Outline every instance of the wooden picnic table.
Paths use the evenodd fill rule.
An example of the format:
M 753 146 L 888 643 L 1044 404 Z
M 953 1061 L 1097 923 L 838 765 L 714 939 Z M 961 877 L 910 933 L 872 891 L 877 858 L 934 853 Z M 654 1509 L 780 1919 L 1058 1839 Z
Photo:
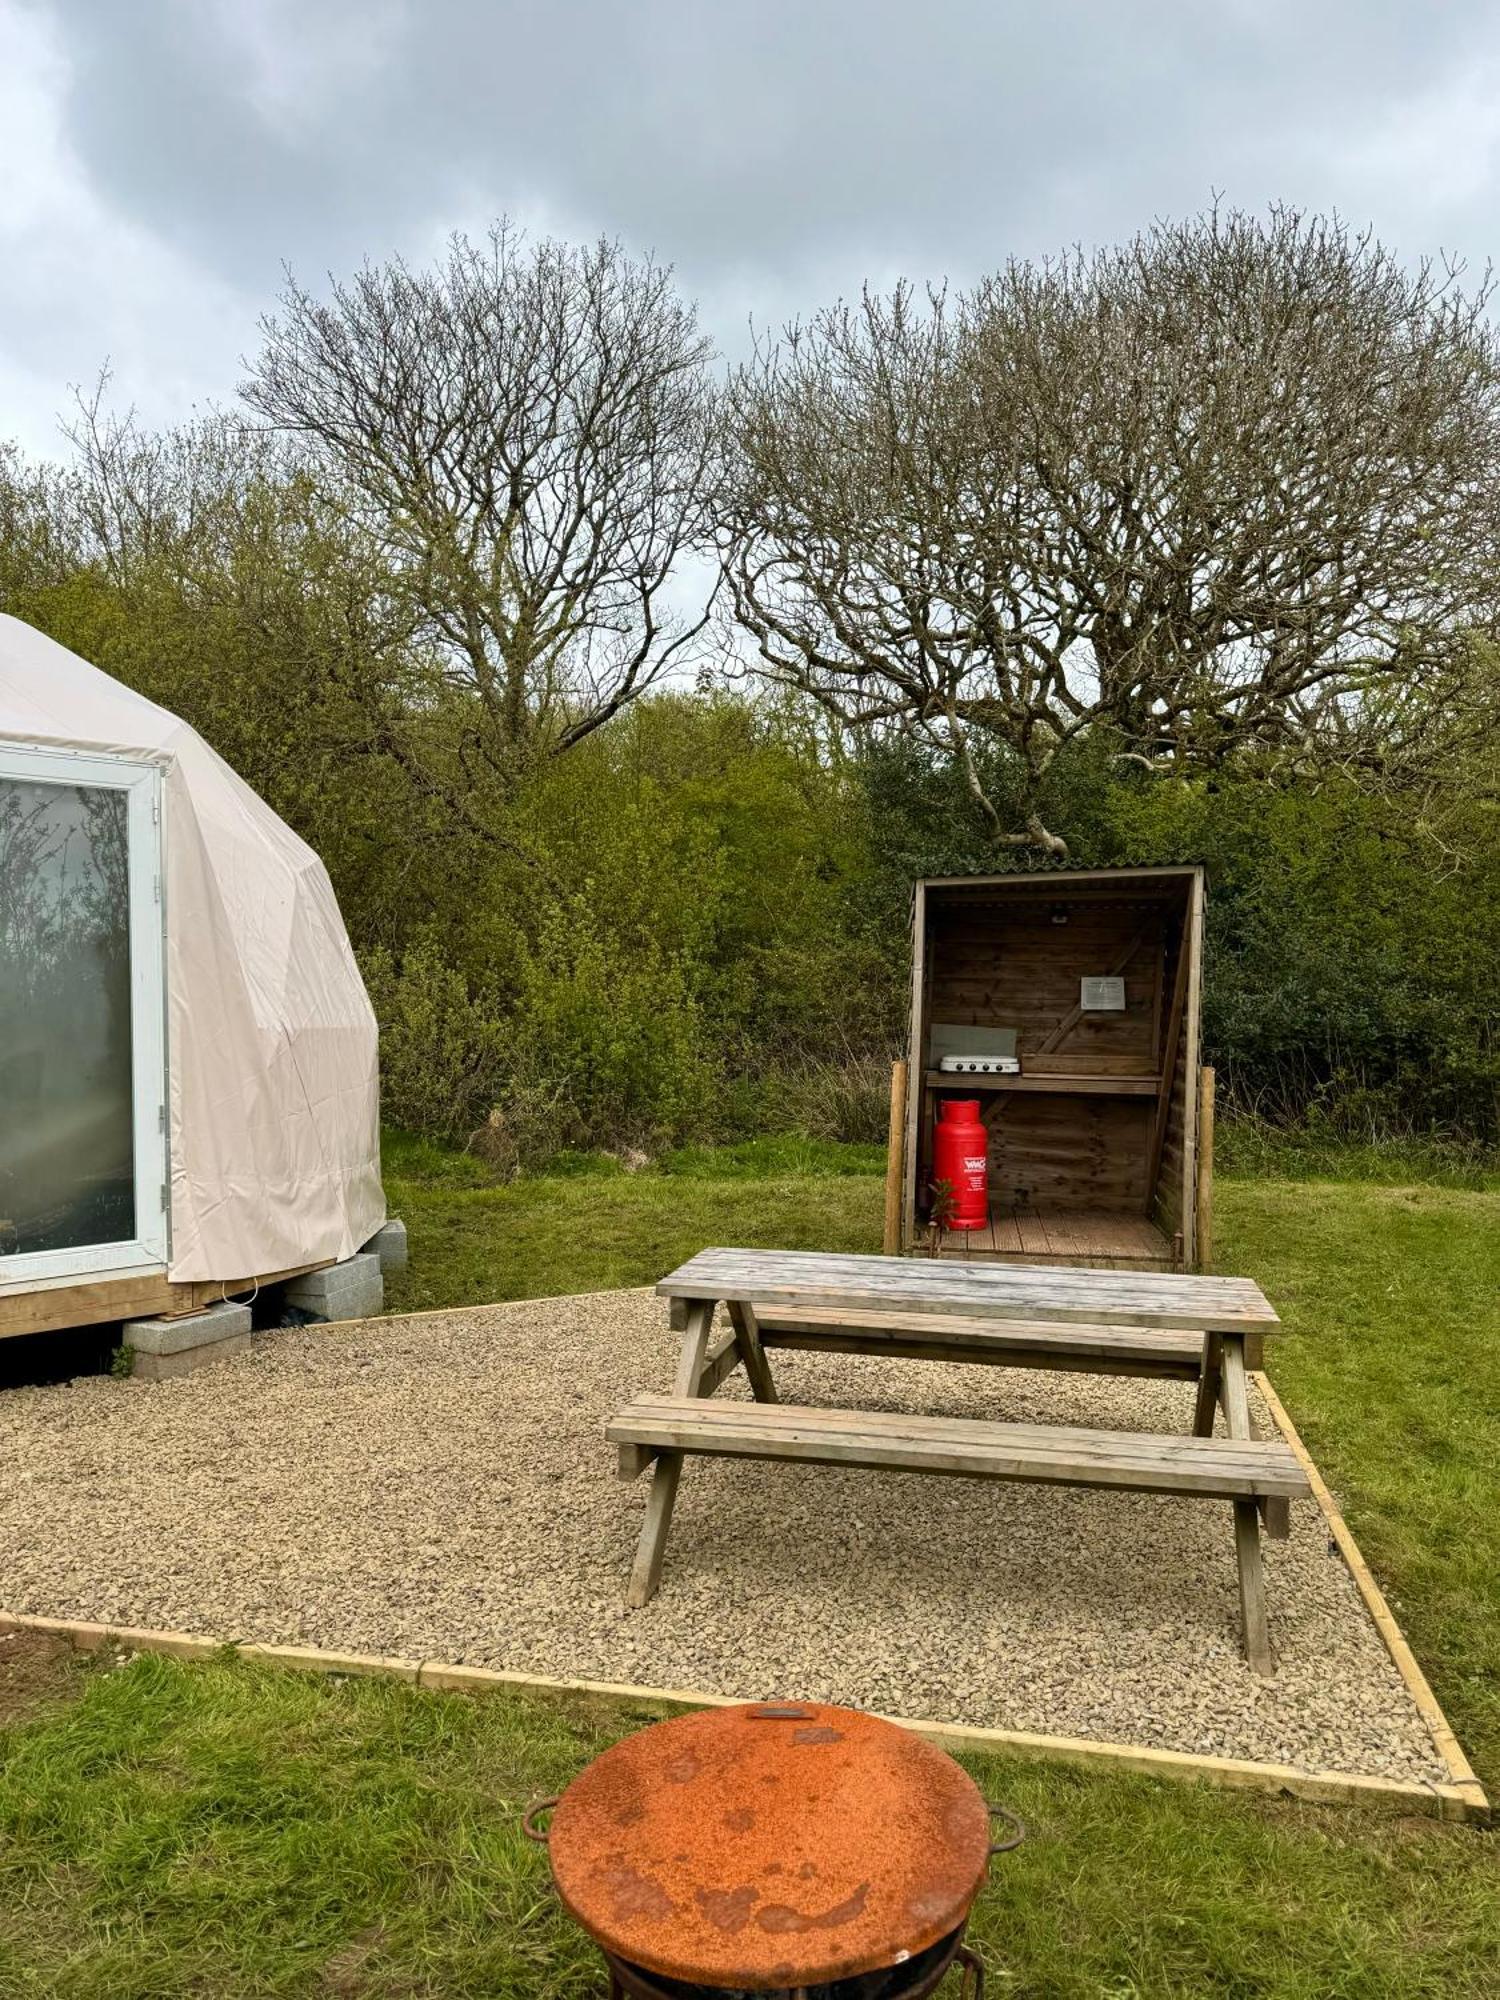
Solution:
M 627 1601 L 641 1606 L 656 1592 L 684 1454 L 755 1457 L 1191 1495 L 1232 1502 L 1245 1650 L 1257 1671 L 1271 1671 L 1259 1534 L 1286 1535 L 1289 1500 L 1311 1492 L 1300 1463 L 1287 1445 L 1254 1436 L 1246 1378 L 1277 1315 L 1257 1286 L 1245 1279 L 1036 1266 L 964 1265 L 916 1259 L 709 1248 L 659 1281 L 683 1340 L 671 1395 L 638 1397 L 606 1426 L 626 1478 L 652 1467 L 652 1483 Z M 780 1402 L 767 1353 L 778 1348 L 1161 1377 L 1197 1384 L 1192 1435 L 1177 1436 L 786 1406 Z M 710 1402 L 715 1388 L 743 1366 L 755 1402 Z M 714 1346 L 711 1326 L 722 1303 L 731 1330 Z M 1225 1436 L 1213 1436 L 1216 1408 L 1225 1411 Z

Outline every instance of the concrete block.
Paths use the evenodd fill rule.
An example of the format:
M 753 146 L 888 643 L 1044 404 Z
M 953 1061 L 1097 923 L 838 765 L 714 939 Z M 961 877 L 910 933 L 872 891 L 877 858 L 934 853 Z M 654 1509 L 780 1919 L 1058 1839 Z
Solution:
M 165 1354 L 136 1352 L 130 1372 L 133 1378 L 151 1382 L 160 1382 L 190 1373 L 248 1351 L 251 1344 L 251 1335 L 245 1334 L 191 1349 Z
M 122 1330 L 123 1344 L 133 1352 L 131 1375 L 144 1380 L 159 1381 L 179 1376 L 245 1351 L 249 1347 L 252 1319 L 250 1307 L 224 1301 L 195 1314 L 124 1322 Z
M 363 1247 L 363 1253 L 372 1253 L 378 1256 L 382 1273 L 406 1269 L 408 1262 L 408 1246 L 406 1224 L 399 1218 L 390 1218 Z
M 335 1321 L 376 1316 L 383 1310 L 383 1285 L 379 1256 L 373 1252 L 362 1252 L 346 1260 L 288 1281 L 283 1290 L 286 1303 L 314 1321 Z

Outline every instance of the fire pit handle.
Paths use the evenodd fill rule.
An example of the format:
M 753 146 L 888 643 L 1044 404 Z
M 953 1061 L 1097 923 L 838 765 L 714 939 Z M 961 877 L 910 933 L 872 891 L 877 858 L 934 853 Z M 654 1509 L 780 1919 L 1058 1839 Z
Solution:
M 1014 1834 L 1006 1840 L 990 1844 L 988 1851 L 989 1858 L 1012 1851 L 1019 1847 L 1027 1837 L 1027 1830 L 1021 1819 L 1014 1813 L 1002 1806 L 991 1804 L 986 1807 L 991 1817 L 1006 1820 L 1015 1830 Z
M 962 1968 L 964 1977 L 963 1992 L 964 2000 L 983 2000 L 985 1988 L 985 1975 L 983 1963 L 969 1946 L 961 1945 L 955 1954 L 954 1961 Z
M 540 1844 L 547 1844 L 549 1837 L 549 1830 L 541 1828 L 536 1824 L 538 1816 L 551 1811 L 558 1805 L 561 1795 L 553 1795 L 535 1803 L 524 1813 L 522 1821 L 522 1832 L 530 1839 Z

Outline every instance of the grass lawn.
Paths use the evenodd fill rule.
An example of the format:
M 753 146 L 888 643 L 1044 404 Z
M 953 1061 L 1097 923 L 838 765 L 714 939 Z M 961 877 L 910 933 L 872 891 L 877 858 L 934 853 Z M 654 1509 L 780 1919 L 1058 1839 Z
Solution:
M 7 1677 L 0 1655 L 0 1869 L 0 1995 L 123 2000 L 161 1996 L 582 1996 L 602 1991 L 595 1961 L 548 1892 L 544 1856 L 518 1836 L 517 1812 L 645 1714 L 535 1698 L 442 1696 L 384 1683 L 308 1679 L 231 1659 L 191 1666 L 145 1657 L 117 1666 L 40 1657 Z M 975 1919 L 994 1994 L 1035 1996 L 1500 1995 L 1500 1858 L 1491 1833 L 1351 1809 L 1317 1809 L 1132 1778 L 999 1761 L 971 1765 L 986 1791 L 1019 1809 L 1034 1831 L 1028 1847 L 998 1862 Z M 1500 1792 L 1500 1192 L 1491 1187 L 1226 1176 L 1218 1199 L 1219 1265 L 1259 1278 L 1287 1322 L 1270 1358 L 1273 1376 L 1342 1503 L 1484 1781 Z M 880 1207 L 879 1160 L 867 1150 L 777 1144 L 682 1156 L 638 1177 L 589 1167 L 511 1186 L 492 1186 L 472 1162 L 400 1144 L 388 1156 L 388 1193 L 411 1230 L 413 1268 L 391 1290 L 397 1309 L 643 1282 L 708 1241 L 876 1248 Z
M 385 1185 L 390 1212 L 406 1219 L 412 1245 L 411 1266 L 387 1285 L 387 1308 L 402 1311 L 649 1284 L 703 1246 L 714 1242 L 847 1251 L 880 1249 L 882 1151 L 876 1148 L 835 1146 L 811 1141 L 756 1142 L 713 1153 L 696 1149 L 669 1156 L 666 1171 L 580 1170 L 498 1185 L 476 1161 L 428 1145 L 387 1138 Z

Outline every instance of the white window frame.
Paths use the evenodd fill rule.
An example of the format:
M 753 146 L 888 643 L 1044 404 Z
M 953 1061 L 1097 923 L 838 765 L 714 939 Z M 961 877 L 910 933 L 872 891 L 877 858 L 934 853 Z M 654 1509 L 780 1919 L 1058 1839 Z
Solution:
M 154 764 L 122 757 L 37 748 L 0 740 L 0 779 L 123 791 L 127 801 L 130 991 L 131 996 L 134 1194 L 136 1235 L 130 1240 L 0 1257 L 0 1291 L 8 1294 L 35 1285 L 54 1285 L 74 1276 L 129 1275 L 165 1269 L 170 1254 L 164 961 L 163 805 L 160 769 Z

